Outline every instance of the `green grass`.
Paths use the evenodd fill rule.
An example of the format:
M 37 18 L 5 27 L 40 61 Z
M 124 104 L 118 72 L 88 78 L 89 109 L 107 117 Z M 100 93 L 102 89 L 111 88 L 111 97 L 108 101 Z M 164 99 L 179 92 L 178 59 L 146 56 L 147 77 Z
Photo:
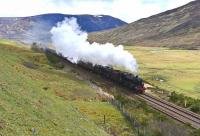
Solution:
M 171 91 L 175 91 L 195 98 L 199 98 L 200 96 L 200 51 L 198 50 L 171 50 L 166 48 L 148 47 L 129 47 L 131 46 L 125 48 L 130 51 L 136 58 L 139 64 L 139 68 L 140 70 L 139 72 L 144 79 L 150 83 L 163 89 Z M 163 82 L 159 81 L 158 79 L 161 79 L 165 81 Z
M 129 127 L 127 126 L 127 122 L 124 122 L 125 117 L 120 116 L 121 113 L 120 112 L 116 112 L 116 109 L 112 108 L 112 107 L 110 104 L 106 103 L 102 103 L 102 102 L 97 104 L 97 103 L 90 102 L 84 103 L 77 102 L 77 104 L 80 110 L 81 111 L 87 115 L 90 118 L 95 121 L 95 123 L 102 127 L 106 129 L 111 133 L 109 134 L 118 135 L 130 135 L 132 132 L 132 136 L 134 134 L 133 130 Z M 105 125 L 104 122 L 104 114 L 105 116 Z
M 22 48 L 16 47 L 16 43 L 3 40 L 0 40 L 0 135 L 7 136 L 14 136 L 12 135 L 21 136 L 33 135 L 46 136 L 60 136 L 64 135 L 75 136 L 100 136 L 109 135 L 107 130 L 113 130 L 118 135 L 130 135 L 134 132 L 130 131 L 126 132 L 126 134 L 122 132 L 122 128 L 126 128 L 131 131 L 131 127 L 129 124 L 119 111 L 112 106 L 99 100 L 95 90 L 83 81 L 76 78 L 76 74 L 72 72 L 64 72 L 51 66 L 44 54 L 34 52 L 27 48 L 21 47 Z M 98 116 L 108 113 L 108 126 L 104 126 L 100 123 L 103 119 Z M 96 111 L 96 114 L 91 114 L 90 111 Z
M 95 90 L 86 82 L 76 76 L 81 76 L 74 69 L 63 70 L 50 64 L 45 54 L 32 51 L 30 49 L 10 41 L 0 40 L 0 135 L 10 136 L 14 135 L 18 136 L 27 135 L 51 136 L 56 135 L 82 136 L 109 135 L 126 136 L 135 135 L 135 132 L 119 110 L 106 102 L 102 102 L 102 98 L 97 95 Z M 153 55 L 149 52 L 156 50 L 164 51 L 167 49 L 153 48 L 132 48 L 128 47 L 130 51 L 134 53 L 139 63 L 142 76 L 147 80 L 159 85 L 163 85 L 160 82 L 153 80 L 153 77 L 159 77 L 165 79 L 168 84 L 170 77 L 161 73 L 155 75 L 155 72 L 165 72 L 160 70 L 170 66 L 166 63 L 158 64 L 154 63 L 150 63 L 152 59 L 159 58 Z M 151 121 L 156 121 L 158 117 L 158 113 L 145 108 L 137 99 L 127 105 L 127 108 L 141 124 L 152 126 Z M 105 81 L 97 76 L 96 77 L 91 74 L 91 78 L 87 73 L 82 75 L 90 78 L 101 85 L 108 92 L 120 91 L 121 89 L 114 86 L 107 86 Z M 104 114 L 106 118 L 106 122 L 104 125 L 103 118 Z M 168 122 L 171 127 L 174 122 L 171 125 L 168 120 L 162 122 Z M 175 71 L 171 67 L 166 70 L 169 70 Z M 180 68 L 184 65 L 180 62 Z M 170 52 L 172 50 L 166 50 Z M 147 57 L 144 55 L 150 55 Z M 79 73 L 84 73 L 83 71 Z

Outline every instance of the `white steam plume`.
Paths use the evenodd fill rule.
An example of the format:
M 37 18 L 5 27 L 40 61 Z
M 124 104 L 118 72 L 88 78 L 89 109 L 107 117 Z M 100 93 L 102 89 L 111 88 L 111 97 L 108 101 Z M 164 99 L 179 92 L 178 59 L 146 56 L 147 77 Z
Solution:
M 128 51 L 124 50 L 123 46 L 121 45 L 115 47 L 112 43 L 102 44 L 94 43 L 90 44 L 87 40 L 87 33 L 82 31 L 77 23 L 77 22 L 76 18 L 65 18 L 65 20 L 61 22 L 58 23 L 57 26 L 52 28 L 51 31 L 52 36 L 51 38 L 54 46 L 57 52 L 62 54 L 63 56 L 68 58 L 71 62 L 76 63 L 79 61 L 89 62 L 95 65 L 96 64 L 105 66 L 120 67 L 124 68 L 129 71 L 133 73 L 137 73 L 137 63 L 135 59 Z

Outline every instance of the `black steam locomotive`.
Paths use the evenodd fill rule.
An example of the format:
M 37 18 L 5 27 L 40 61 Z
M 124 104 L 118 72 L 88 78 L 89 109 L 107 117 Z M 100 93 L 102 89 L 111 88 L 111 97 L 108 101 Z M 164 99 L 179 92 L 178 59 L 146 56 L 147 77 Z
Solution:
M 101 76 L 111 80 L 118 84 L 119 84 L 127 88 L 132 90 L 136 93 L 144 93 L 145 89 L 143 80 L 139 77 L 129 73 L 120 71 L 118 70 L 114 70 L 113 68 L 106 66 L 96 65 L 90 64 L 92 63 L 87 63 L 80 61 L 77 65 L 83 68 L 93 72 L 97 74 L 101 75 Z
M 127 72 L 123 72 L 118 70 L 114 70 L 113 68 L 106 66 L 97 65 L 93 65 L 93 64 L 88 62 L 86 63 L 82 61 L 79 61 L 77 65 L 87 70 L 102 76 L 103 77 L 107 79 L 109 79 L 118 84 L 131 90 L 133 90 L 134 93 L 144 93 L 145 91 L 144 83 L 142 79 L 139 77 L 134 75 Z M 56 52 L 54 50 L 50 49 L 45 49 L 46 52 L 56 55 L 69 62 L 69 61 L 60 54 L 56 54 Z

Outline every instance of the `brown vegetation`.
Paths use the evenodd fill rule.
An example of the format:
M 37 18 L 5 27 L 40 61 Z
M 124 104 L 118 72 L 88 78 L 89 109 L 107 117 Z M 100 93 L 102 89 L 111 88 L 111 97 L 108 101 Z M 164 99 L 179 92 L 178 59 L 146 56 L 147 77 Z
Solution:
M 114 29 L 89 34 L 89 42 L 97 42 L 101 43 L 110 42 L 116 44 L 132 45 L 147 46 L 167 47 L 174 48 L 196 49 L 200 48 L 200 11 L 200 1 L 198 0 L 186 5 L 175 9 L 171 10 L 146 18 L 139 20 L 128 25 Z

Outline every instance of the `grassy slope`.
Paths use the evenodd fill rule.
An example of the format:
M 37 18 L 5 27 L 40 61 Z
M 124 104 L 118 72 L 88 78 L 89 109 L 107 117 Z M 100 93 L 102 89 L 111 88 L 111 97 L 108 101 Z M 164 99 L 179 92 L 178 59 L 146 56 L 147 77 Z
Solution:
M 15 47 L 8 44 L 14 44 L 16 43 L 5 41 L 0 41 L 0 135 L 6 136 L 13 135 L 47 135 L 49 136 L 54 135 L 91 136 L 99 135 L 104 136 L 109 134 L 104 130 L 108 129 L 115 130 L 118 135 L 131 135 L 132 131 L 129 125 L 119 111 L 118 111 L 112 106 L 104 102 L 99 101 L 97 95 L 93 89 L 83 81 L 76 78 L 73 72 L 65 73 L 61 70 L 57 70 L 49 65 L 45 55 L 40 53 L 36 53 L 28 49 Z M 107 114 L 107 127 L 102 123 L 104 114 Z M 25 62 L 28 63 L 28 67 L 23 65 Z M 126 131 L 122 131 L 126 128 Z
M 200 96 L 200 51 L 196 50 L 169 50 L 165 48 L 161 48 L 141 47 L 126 47 L 126 49 L 130 51 L 136 57 L 139 64 L 141 74 L 144 79 L 149 82 L 164 89 L 166 89 L 172 91 L 176 91 L 192 97 L 199 98 Z M 161 82 L 157 80 L 156 80 L 156 78 L 163 79 L 164 81 L 165 82 Z

